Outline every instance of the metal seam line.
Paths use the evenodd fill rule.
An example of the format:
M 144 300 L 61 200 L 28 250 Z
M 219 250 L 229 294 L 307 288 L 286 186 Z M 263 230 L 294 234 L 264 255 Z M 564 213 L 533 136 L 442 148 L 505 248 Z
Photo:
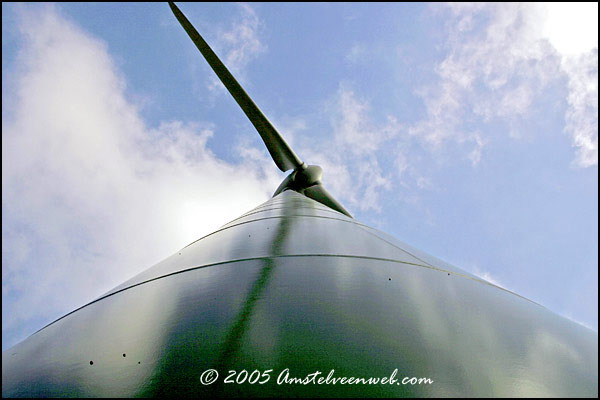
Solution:
M 236 221 L 248 216 L 262 212 L 270 211 L 275 210 L 282 210 L 287 208 L 285 207 L 278 207 L 280 208 L 275 208 L 263 209 L 255 211 L 251 211 L 246 213 L 239 217 L 234 219 L 227 223 L 221 226 L 224 227 Z M 293 208 L 296 209 L 301 209 L 299 208 L 308 209 L 312 209 L 320 211 L 339 214 L 340 213 L 334 210 L 319 208 L 311 206 L 297 206 Z
M 369 234 L 384 242 L 389 245 L 406 253 L 425 264 L 429 265 L 433 267 L 432 264 L 413 254 L 407 250 L 396 245 L 381 237 L 375 233 L 363 228 L 363 227 L 359 226 L 359 230 L 360 229 Z M 285 208 L 278 208 L 258 211 L 254 212 L 250 212 L 237 218 L 230 222 L 222 226 L 222 228 L 226 228 L 230 224 L 235 221 L 243 218 L 247 216 L 265 211 L 269 211 L 279 209 L 286 209 Z M 322 210 L 328 212 L 337 213 L 337 211 L 331 210 Z M 311 207 L 294 207 L 297 208 L 313 208 Z M 278 215 L 273 217 L 279 217 Z M 350 222 L 356 222 L 352 221 L 347 221 Z M 322 216 L 324 218 L 328 218 L 323 216 Z M 246 222 L 251 222 L 250 220 Z
M 72 314 L 88 306 L 129 289 L 154 281 L 175 275 L 195 270 L 214 266 L 247 261 L 262 260 L 278 258 L 308 257 L 333 257 L 352 258 L 370 260 L 382 261 L 419 267 L 450 274 L 494 287 L 506 292 L 522 298 L 530 302 L 546 309 L 546 307 L 511 291 L 481 279 L 435 267 L 391 259 L 366 256 L 331 254 L 296 254 L 292 255 L 279 255 L 267 257 L 255 257 L 239 259 L 207 264 L 188 268 L 173 272 L 146 280 L 104 295 L 66 314 L 36 331 L 31 336 L 36 334 L 46 328 Z
M 392 243 L 378 235 L 378 233 L 388 236 L 390 235 L 380 230 L 353 220 L 348 219 L 348 220 L 330 217 L 314 215 L 309 216 L 307 215 L 291 215 L 288 217 L 294 217 L 301 216 L 333 219 L 341 221 L 350 222 L 360 226 L 358 227 L 388 244 L 396 248 L 401 250 L 428 265 L 432 265 L 432 264 L 413 254 L 409 251 Z M 270 218 L 282 218 L 288 216 L 277 216 L 267 217 L 259 219 L 255 219 L 241 223 L 229 226 L 228 225 L 240 219 L 263 211 L 267 211 L 279 209 L 285 209 L 286 207 L 265 210 L 253 211 L 260 207 L 261 208 L 267 207 L 265 204 L 258 207 L 235 219 L 221 226 L 220 229 L 197 240 L 185 246 L 182 250 L 187 247 L 196 242 L 203 239 L 208 236 L 221 230 L 230 228 L 238 225 Z M 317 207 L 313 207 L 316 209 L 333 213 L 340 213 L 334 210 L 325 210 Z M 293 207 L 296 208 L 314 208 L 312 207 Z M 276 204 L 284 204 L 288 202 L 279 202 Z M 371 233 L 369 230 L 376 231 Z
M 346 220 L 338 218 L 329 217 L 312 215 L 283 215 L 281 216 L 276 216 L 260 218 L 235 224 L 230 226 L 226 226 L 219 229 L 196 240 L 183 247 L 180 251 L 205 238 L 212 235 L 227 229 L 233 228 L 233 227 L 253 222 L 258 221 L 270 219 L 285 218 L 300 217 L 319 218 L 335 220 L 344 222 L 351 223 L 361 226 L 367 226 L 354 220 Z
M 299 199 L 295 199 L 291 201 L 280 201 L 276 202 L 266 203 L 255 208 L 246 213 L 247 214 L 251 212 L 258 211 L 265 208 L 272 206 L 282 205 L 287 205 L 291 208 L 297 208 L 298 205 L 303 206 L 309 206 L 316 209 L 327 211 L 344 215 L 334 210 L 329 208 L 319 207 L 320 203 L 316 202 L 312 203 L 313 202 L 306 201 Z

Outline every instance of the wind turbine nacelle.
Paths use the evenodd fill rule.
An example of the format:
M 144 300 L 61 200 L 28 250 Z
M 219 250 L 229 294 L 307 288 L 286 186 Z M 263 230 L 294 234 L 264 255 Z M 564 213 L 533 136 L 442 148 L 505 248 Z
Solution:
M 597 397 L 598 338 L 595 332 L 555 314 L 537 304 L 439 260 L 289 189 L 81 308 L 52 323 L 2 354 L 2 397 L 145 397 L 149 396 L 364 397 L 548 397 Z M 339 379 L 354 377 L 379 383 L 342 384 Z M 316 380 L 332 375 L 328 382 Z

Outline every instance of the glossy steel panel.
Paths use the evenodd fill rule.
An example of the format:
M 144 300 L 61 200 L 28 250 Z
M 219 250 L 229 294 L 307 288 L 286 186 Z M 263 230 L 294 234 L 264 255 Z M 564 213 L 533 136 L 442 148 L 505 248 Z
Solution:
M 447 266 L 412 249 L 402 250 L 404 244 L 344 216 L 328 213 L 296 193 L 285 192 L 220 231 L 198 241 L 109 294 L 50 325 L 3 353 L 3 396 L 304 396 L 597 396 L 597 334 L 523 298 Z M 434 381 L 428 385 L 321 385 L 277 384 L 277 376 L 287 367 L 292 377 L 302 377 L 319 370 L 325 377 L 333 368 L 336 377 L 385 377 L 398 368 L 398 377 L 427 377 Z M 272 369 L 267 384 L 222 384 L 228 370 L 266 371 Z M 221 374 L 217 384 L 203 385 L 199 378 L 210 367 Z
M 424 264 L 422 260 L 411 255 L 392 243 L 384 241 L 364 225 L 335 211 L 323 210 L 320 204 L 292 191 L 285 191 L 261 208 L 231 222 L 215 232 L 187 246 L 172 256 L 113 289 L 108 293 L 113 293 L 124 288 L 179 271 L 195 267 L 235 260 L 282 255 L 304 255 L 308 254 L 351 255 L 389 259 L 418 264 Z M 285 224 L 285 238 L 293 238 L 293 240 L 283 240 L 283 234 L 276 235 L 281 224 Z M 280 244 L 274 253 L 273 246 L 274 241 Z M 289 200 L 287 206 L 283 200 Z

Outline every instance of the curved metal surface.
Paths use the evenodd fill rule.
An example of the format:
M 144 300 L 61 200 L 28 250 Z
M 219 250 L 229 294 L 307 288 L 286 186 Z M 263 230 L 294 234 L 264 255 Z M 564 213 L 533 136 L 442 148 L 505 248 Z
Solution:
M 185 247 L 181 251 L 87 305 L 58 320 L 2 354 L 2 396 L 262 396 L 598 396 L 597 333 L 554 314 L 543 307 L 446 264 L 339 213 L 324 209 L 319 203 L 288 190 L 213 233 Z M 277 384 L 276 377 L 287 367 L 294 378 L 320 371 L 324 377 L 333 369 L 336 377 L 385 377 L 398 368 L 398 377 L 428 377 L 434 381 L 429 385 L 321 385 Z M 222 384 L 228 370 L 266 371 L 273 370 L 267 384 Z M 219 384 L 201 385 L 199 376 L 210 367 L 219 371 Z

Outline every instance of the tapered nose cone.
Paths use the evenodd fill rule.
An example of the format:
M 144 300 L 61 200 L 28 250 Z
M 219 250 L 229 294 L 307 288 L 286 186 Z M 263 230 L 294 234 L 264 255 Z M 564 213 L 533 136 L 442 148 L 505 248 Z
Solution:
M 3 396 L 251 396 L 387 396 L 594 396 L 597 391 L 597 334 L 556 315 L 538 305 L 440 261 L 295 192 L 287 191 L 185 248 L 88 305 L 51 324 L 3 354 Z M 399 379 L 392 384 L 293 383 L 292 378 L 304 379 L 317 373 L 314 377 Z M 402 385 L 402 378 L 430 378 L 432 383 Z M 222 382 L 234 370 L 231 385 Z M 205 384 L 217 371 L 217 382 Z

